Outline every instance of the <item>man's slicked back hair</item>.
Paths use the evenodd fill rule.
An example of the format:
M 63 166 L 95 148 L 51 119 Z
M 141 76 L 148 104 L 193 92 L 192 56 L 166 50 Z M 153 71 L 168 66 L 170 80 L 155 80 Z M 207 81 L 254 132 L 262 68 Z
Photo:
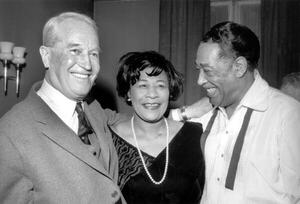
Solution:
M 55 45 L 55 44 L 59 39 L 57 35 L 56 30 L 57 26 L 62 22 L 68 19 L 71 19 L 79 21 L 84 22 L 91 26 L 95 31 L 97 34 L 98 29 L 96 24 L 94 20 L 88 16 L 87 15 L 75 12 L 64 12 L 51 18 L 47 21 L 43 29 L 43 45 L 49 47 L 51 47 Z
M 230 21 L 226 21 L 217 24 L 210 29 L 205 35 L 202 40 L 202 42 L 211 42 L 216 43 L 220 46 L 221 52 L 219 53 L 221 57 L 236 58 L 242 56 L 246 59 L 251 72 L 257 67 L 260 55 L 260 46 L 258 38 L 253 31 L 252 31 L 247 27 Z

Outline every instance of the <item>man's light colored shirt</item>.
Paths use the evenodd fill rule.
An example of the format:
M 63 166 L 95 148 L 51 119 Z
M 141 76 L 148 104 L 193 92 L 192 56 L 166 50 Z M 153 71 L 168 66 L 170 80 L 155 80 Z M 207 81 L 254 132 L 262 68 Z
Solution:
M 76 102 L 66 97 L 60 92 L 53 87 L 45 80 L 44 80 L 42 85 L 40 89 L 36 92 L 45 102 L 58 117 L 71 129 L 77 134 L 78 130 L 78 119 L 77 114 L 75 110 L 76 104 Z
M 300 203 L 300 103 L 277 90 L 268 86 L 267 82 L 262 79 L 257 71 L 255 71 L 255 81 L 242 100 L 229 120 L 223 107 L 219 110 L 211 131 L 206 141 L 205 148 L 206 178 L 206 182 L 201 202 L 201 204 L 244 204 L 253 203 L 257 204 L 296 203 Z M 230 161 L 234 145 L 238 134 L 240 130 L 247 107 L 254 108 L 245 137 L 237 170 L 234 187 L 233 191 L 225 188 L 225 182 Z M 205 128 L 213 112 L 210 112 L 200 118 L 191 120 L 195 122 L 201 122 Z

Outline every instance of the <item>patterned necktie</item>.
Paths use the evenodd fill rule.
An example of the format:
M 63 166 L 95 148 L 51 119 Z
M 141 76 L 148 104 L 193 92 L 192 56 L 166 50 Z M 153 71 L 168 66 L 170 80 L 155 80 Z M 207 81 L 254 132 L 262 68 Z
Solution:
M 78 135 L 80 139 L 81 139 L 83 143 L 89 145 L 91 144 L 89 139 L 88 136 L 89 134 L 93 133 L 93 130 L 82 108 L 82 106 L 80 102 L 77 102 L 75 110 L 77 112 L 78 118 Z

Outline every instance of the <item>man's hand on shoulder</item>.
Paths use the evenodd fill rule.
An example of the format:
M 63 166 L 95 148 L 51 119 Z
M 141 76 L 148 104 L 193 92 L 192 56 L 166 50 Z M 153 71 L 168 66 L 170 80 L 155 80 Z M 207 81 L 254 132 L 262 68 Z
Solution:
M 185 113 L 187 117 L 187 118 L 191 119 L 192 118 L 198 118 L 202 116 L 208 112 L 212 109 L 213 109 L 212 105 L 209 101 L 209 98 L 207 97 L 203 97 L 198 101 L 190 105 L 185 107 Z
M 189 106 L 184 106 L 180 108 L 171 110 L 169 117 L 174 120 L 179 121 L 185 121 L 193 118 L 197 118 L 201 117 L 208 112 L 213 109 L 212 105 L 207 97 L 204 97 L 200 99 L 200 100 Z

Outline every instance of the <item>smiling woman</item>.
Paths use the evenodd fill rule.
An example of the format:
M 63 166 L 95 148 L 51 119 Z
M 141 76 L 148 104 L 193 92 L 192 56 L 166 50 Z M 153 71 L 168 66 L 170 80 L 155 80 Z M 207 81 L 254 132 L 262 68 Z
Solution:
M 111 127 L 113 138 L 119 157 L 119 177 L 118 181 L 127 203 L 197 203 L 201 197 L 204 180 L 204 166 L 203 159 L 200 147 L 200 137 L 202 133 L 202 125 L 189 122 L 183 123 L 174 121 L 164 118 L 164 114 L 166 111 L 170 100 L 176 100 L 182 92 L 182 78 L 181 74 L 177 72 L 171 63 L 158 53 L 153 51 L 147 51 L 145 52 L 131 52 L 121 57 L 119 64 L 119 71 L 117 77 L 117 89 L 119 96 L 124 98 L 127 104 L 133 107 L 134 111 L 132 118 L 121 122 Z

